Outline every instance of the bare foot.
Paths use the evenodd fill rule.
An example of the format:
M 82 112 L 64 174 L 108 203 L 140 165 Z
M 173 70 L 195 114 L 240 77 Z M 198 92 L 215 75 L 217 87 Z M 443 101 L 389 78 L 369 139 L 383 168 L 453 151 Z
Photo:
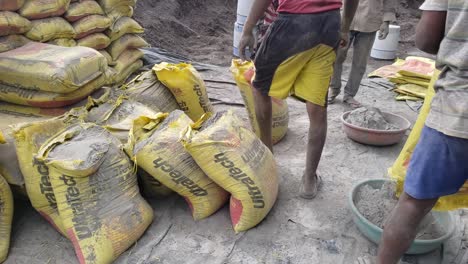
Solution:
M 317 175 L 316 175 L 311 179 L 310 179 L 304 175 L 302 178 L 302 182 L 300 196 L 301 197 L 305 199 L 312 199 L 316 197 L 318 192 L 318 190 L 321 184 L 321 177 Z
M 352 97 L 347 97 L 343 99 L 343 102 L 349 105 L 350 105 L 350 107 L 354 108 L 358 108 L 362 107 L 362 104 Z

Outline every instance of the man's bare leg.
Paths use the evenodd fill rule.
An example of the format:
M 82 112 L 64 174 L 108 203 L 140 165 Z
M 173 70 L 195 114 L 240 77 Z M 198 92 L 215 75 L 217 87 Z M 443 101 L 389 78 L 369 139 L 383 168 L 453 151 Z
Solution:
M 255 109 L 258 124 L 260 131 L 260 138 L 263 143 L 273 152 L 272 136 L 272 106 L 271 97 L 267 95 L 264 95 L 258 92 L 254 91 Z
M 438 199 L 419 200 L 412 197 L 405 193 L 402 193 L 398 203 L 388 220 L 386 221 L 382 240 L 379 248 L 377 262 L 379 264 L 394 264 L 398 263 L 403 254 L 408 250 L 416 236 L 419 225 L 425 216 L 429 213 L 436 203 Z
M 326 107 L 319 106 L 308 102 L 306 105 L 310 123 L 309 128 L 306 161 L 306 167 L 303 180 L 304 187 L 303 185 L 301 196 L 307 199 L 313 199 L 316 195 L 318 181 L 317 172 L 317 168 L 321 157 L 327 134 L 327 111 Z

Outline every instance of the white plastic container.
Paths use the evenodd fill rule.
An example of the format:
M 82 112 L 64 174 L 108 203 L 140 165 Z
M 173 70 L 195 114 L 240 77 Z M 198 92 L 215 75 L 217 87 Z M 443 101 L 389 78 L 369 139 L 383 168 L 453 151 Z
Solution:
M 235 22 L 234 25 L 233 45 L 233 54 L 238 57 L 240 56 L 239 49 L 240 38 L 241 38 L 244 25 L 237 22 Z
M 387 38 L 383 40 L 379 40 L 377 35 L 373 46 L 371 52 L 371 57 L 378 59 L 388 60 L 392 60 L 396 58 L 396 53 L 398 49 L 398 45 L 400 38 L 400 26 L 390 25 L 389 32 Z
M 244 25 L 247 18 L 249 14 L 253 4 L 254 0 L 238 0 L 237 11 L 237 23 Z

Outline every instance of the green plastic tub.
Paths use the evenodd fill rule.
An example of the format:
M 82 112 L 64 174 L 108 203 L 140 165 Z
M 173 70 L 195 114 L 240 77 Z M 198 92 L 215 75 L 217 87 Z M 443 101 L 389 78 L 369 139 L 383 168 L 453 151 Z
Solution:
M 353 215 L 353 220 L 362 234 L 374 243 L 379 244 L 382 236 L 383 230 L 369 221 L 360 213 L 355 205 L 356 203 L 357 195 L 363 186 L 368 185 L 375 189 L 380 189 L 384 182 L 391 181 L 387 179 L 369 179 L 361 182 L 354 186 L 349 196 L 349 205 L 351 208 Z M 435 212 L 434 210 L 433 215 L 436 221 L 443 227 L 445 227 L 445 235 L 439 238 L 430 240 L 415 240 L 406 254 L 424 254 L 432 251 L 438 248 L 453 235 L 455 227 L 453 216 L 448 212 Z

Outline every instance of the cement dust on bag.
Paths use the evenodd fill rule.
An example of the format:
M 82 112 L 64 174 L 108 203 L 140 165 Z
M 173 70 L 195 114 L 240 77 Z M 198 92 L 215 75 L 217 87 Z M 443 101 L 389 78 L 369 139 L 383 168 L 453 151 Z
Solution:
M 38 152 L 37 158 L 48 166 L 53 190 L 56 198 L 59 214 L 81 264 L 102 263 L 111 263 L 121 254 L 137 241 L 151 223 L 153 218 L 153 210 L 141 196 L 138 188 L 134 165 L 121 149 L 119 141 L 103 128 L 92 124 L 83 123 L 70 126 L 46 142 Z
M 178 102 L 180 109 L 184 111 L 195 123 L 202 115 L 209 112 L 213 112 L 213 108 L 209 100 L 204 82 L 200 75 L 192 65 L 184 63 L 174 64 L 164 62 L 154 66 L 153 69 L 159 79 L 172 93 Z
M 13 196 L 9 186 L 5 179 L 0 175 L 0 263 L 6 260 L 8 254 L 10 242 L 10 236 L 11 232 L 13 215 L 14 207 Z
M 142 190 L 141 190 L 144 196 L 148 198 L 159 198 L 168 196 L 173 193 L 173 191 L 164 185 L 140 167 L 137 172 L 140 186 Z
M 25 186 L 25 181 L 23 176 L 21 172 L 17 156 L 15 149 L 14 139 L 11 135 L 11 128 L 3 129 L 3 134 L 5 142 L 4 144 L 0 144 L 0 173 L 3 177 L 11 186 L 12 191 L 20 198 L 27 198 Z
M 430 107 L 434 96 L 435 96 L 434 83 L 438 79 L 440 72 L 436 70 L 430 83 L 423 106 L 420 111 L 418 118 L 399 156 L 393 165 L 388 171 L 389 175 L 394 179 L 397 180 L 398 186 L 398 193 L 400 194 L 403 190 L 403 186 L 412 155 L 416 146 L 417 145 L 428 115 L 430 111 Z M 452 195 L 441 197 L 433 209 L 442 211 L 455 210 L 468 207 L 468 180 L 464 186 L 460 189 L 458 193 Z
M 213 214 L 227 202 L 229 194 L 210 179 L 202 170 L 192 158 L 179 141 L 180 133 L 192 123 L 191 119 L 180 110 L 176 110 L 169 114 L 158 113 L 157 115 L 141 117 L 134 121 L 134 125 L 130 136 L 131 140 L 126 148 L 127 153 L 136 160 L 137 164 L 156 179 L 169 188 L 185 198 L 192 211 L 192 215 L 195 220 L 199 220 L 207 217 Z
M 208 114 L 185 131 L 182 137 L 182 142 L 187 150 L 202 169 L 212 180 L 231 194 L 230 211 L 232 223 L 235 231 L 239 232 L 247 230 L 259 224 L 266 216 L 275 203 L 278 192 L 278 183 L 277 168 L 273 155 L 270 151 L 251 130 L 243 126 L 243 122 L 231 111 L 215 113 L 211 118 Z
M 251 85 L 251 81 L 253 78 L 255 72 L 253 62 L 244 62 L 240 60 L 233 60 L 230 69 L 236 82 L 244 102 L 249 117 L 250 123 L 255 134 L 260 138 L 260 132 L 256 115 L 255 108 L 254 95 L 257 91 Z M 287 101 L 274 98 L 272 98 L 272 140 L 273 144 L 278 143 L 286 134 L 288 130 L 289 118 L 289 114 Z

